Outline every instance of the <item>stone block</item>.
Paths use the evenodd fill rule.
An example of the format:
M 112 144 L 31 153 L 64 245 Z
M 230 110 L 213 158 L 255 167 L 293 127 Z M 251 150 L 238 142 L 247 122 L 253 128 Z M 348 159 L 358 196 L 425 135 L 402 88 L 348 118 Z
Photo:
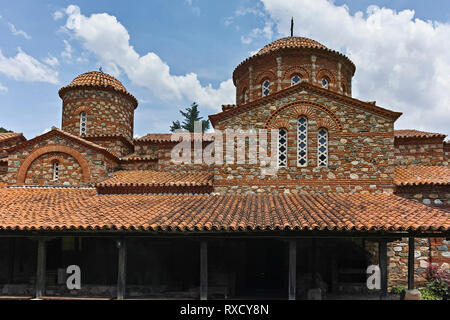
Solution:
M 415 289 L 413 290 L 408 290 L 405 292 L 405 296 L 404 300 L 422 300 L 422 296 L 419 290 Z

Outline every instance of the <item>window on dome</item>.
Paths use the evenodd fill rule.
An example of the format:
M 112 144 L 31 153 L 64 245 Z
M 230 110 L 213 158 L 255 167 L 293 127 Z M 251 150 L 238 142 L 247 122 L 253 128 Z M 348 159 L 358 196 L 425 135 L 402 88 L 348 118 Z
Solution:
M 269 80 L 265 80 L 262 84 L 262 96 L 264 97 L 269 95 L 270 93 L 270 82 Z
M 287 136 L 288 134 L 286 129 L 279 129 L 278 142 L 278 166 L 281 167 L 286 167 L 287 165 L 287 144 L 288 138 Z
M 59 162 L 57 161 L 56 160 L 53 164 L 53 181 L 58 181 L 59 179 Z
M 322 79 L 321 83 L 323 88 L 328 89 L 329 87 L 329 81 L 326 77 Z
M 321 167 L 327 167 L 328 165 L 328 132 L 325 128 L 320 128 L 318 134 L 318 166 Z
M 298 119 L 297 138 L 297 165 L 300 167 L 306 167 L 308 164 L 308 140 L 307 142 L 308 136 L 308 121 L 306 117 L 302 117 Z
M 86 136 L 87 130 L 87 114 L 83 112 L 83 113 L 80 114 L 80 136 Z
M 302 79 L 301 78 L 299 75 L 294 75 L 291 79 L 291 86 L 293 86 L 300 83 Z
M 246 88 L 243 93 L 243 102 L 245 105 L 248 101 L 248 92 Z

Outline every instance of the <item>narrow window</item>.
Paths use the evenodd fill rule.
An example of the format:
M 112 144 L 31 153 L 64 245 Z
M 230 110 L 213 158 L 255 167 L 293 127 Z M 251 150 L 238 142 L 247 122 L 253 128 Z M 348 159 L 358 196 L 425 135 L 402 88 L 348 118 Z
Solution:
M 293 86 L 300 83 L 301 81 L 301 77 L 298 75 L 294 75 L 291 79 L 291 86 Z
M 59 162 L 57 161 L 56 160 L 53 164 L 53 179 L 54 181 L 58 181 L 59 179 Z
M 298 156 L 297 158 L 299 167 L 306 167 L 308 164 L 308 141 L 307 143 L 308 135 L 308 122 L 307 118 L 303 117 L 302 117 L 298 119 L 298 130 L 297 135 L 298 143 L 297 150 Z
M 287 130 L 285 129 L 281 129 L 279 130 L 278 141 L 278 166 L 281 167 L 286 167 L 287 165 L 287 143 L 288 139 L 287 138 Z
M 328 165 L 328 132 L 325 128 L 320 128 L 318 134 L 318 166 L 321 167 L 327 167 Z
M 326 77 L 322 79 L 321 83 L 323 88 L 328 89 L 329 87 L 329 82 L 328 77 L 327 79 Z
M 80 135 L 82 136 L 86 136 L 87 130 L 87 114 L 83 112 L 83 113 L 80 114 Z
M 270 82 L 269 80 L 265 80 L 262 84 L 262 96 L 264 97 L 269 95 L 270 93 Z

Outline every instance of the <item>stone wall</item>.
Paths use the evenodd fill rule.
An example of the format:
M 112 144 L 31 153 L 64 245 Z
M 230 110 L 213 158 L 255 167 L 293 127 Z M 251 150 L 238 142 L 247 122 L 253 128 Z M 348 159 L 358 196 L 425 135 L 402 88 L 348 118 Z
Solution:
M 442 138 L 436 138 L 404 139 L 395 138 L 395 152 L 397 165 L 405 166 L 408 165 L 422 165 L 429 166 L 450 165 L 444 153 L 444 146 Z
M 15 146 L 25 140 L 23 136 L 19 136 L 9 139 L 7 139 L 0 141 L 0 158 L 5 157 L 8 155 L 7 150 L 8 149 L 14 146 Z
M 396 195 L 415 201 L 420 202 L 426 205 L 430 205 L 440 207 L 446 207 L 450 208 L 450 185 L 422 185 L 420 186 L 400 186 L 396 188 L 395 193 Z
M 87 113 L 87 136 L 98 135 L 120 135 L 132 140 L 133 138 L 134 114 L 134 105 L 132 99 L 124 95 L 113 91 L 94 89 L 73 89 L 64 93 L 63 100 L 62 129 L 65 131 L 75 135 L 80 136 L 80 113 Z
M 77 143 L 68 138 L 61 135 L 53 135 L 42 141 L 38 140 L 15 151 L 8 158 L 8 172 L 6 176 L 8 184 L 12 185 L 25 183 L 26 184 L 55 185 L 53 184 L 74 186 L 83 185 L 90 185 L 102 181 L 107 177 L 109 173 L 118 168 L 119 164 L 115 159 L 103 153 L 96 149 L 80 143 Z M 53 162 L 57 160 L 62 164 L 58 182 L 52 181 L 53 177 Z
M 215 167 L 215 182 L 218 187 L 218 192 L 279 192 L 286 189 L 296 192 L 315 192 L 392 193 L 395 161 L 393 120 L 362 109 L 343 104 L 326 97 L 304 91 L 291 94 L 276 100 L 263 103 L 259 106 L 225 119 L 216 124 L 216 129 L 273 129 L 286 128 L 288 132 L 288 167 L 279 169 L 276 175 L 261 177 L 260 165 L 249 164 L 247 152 L 246 162 L 241 165 L 223 165 Z M 304 167 L 297 167 L 297 121 L 300 116 L 305 116 L 309 119 L 308 132 L 308 165 Z M 328 149 L 329 160 L 328 167 L 319 168 L 317 160 L 318 130 L 323 127 L 328 129 L 329 138 Z
M 446 141 L 445 143 L 444 141 L 444 151 L 445 161 L 450 164 L 450 141 Z
M 107 137 L 88 137 L 84 138 L 89 141 L 97 144 L 105 148 L 114 155 L 119 158 L 127 155 L 133 153 L 134 149 L 133 145 L 129 142 L 124 141 L 124 139 L 120 137 L 116 137 L 112 136 L 111 137 L 105 136 Z

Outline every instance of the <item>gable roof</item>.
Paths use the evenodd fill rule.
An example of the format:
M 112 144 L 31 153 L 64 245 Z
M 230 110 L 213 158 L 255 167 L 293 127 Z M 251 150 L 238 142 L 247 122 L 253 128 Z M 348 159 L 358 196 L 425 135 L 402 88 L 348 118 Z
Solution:
M 11 139 L 20 138 L 22 138 L 22 140 L 26 140 L 22 133 L 16 133 L 13 132 L 9 133 L 0 133 L 0 143 L 3 142 L 7 141 Z
M 105 148 L 99 145 L 79 137 L 57 128 L 52 126 L 52 130 L 45 133 L 32 139 L 26 141 L 11 148 L 7 149 L 8 153 L 14 152 L 22 149 L 30 145 L 32 145 L 38 142 L 46 140 L 51 137 L 57 135 L 61 135 L 75 142 L 92 148 L 111 158 L 116 161 L 119 161 L 119 159 Z
M 406 167 L 395 167 L 395 174 L 394 183 L 399 186 L 424 185 L 450 185 L 450 168 L 443 166 L 410 166 Z
M 135 140 L 135 142 L 142 143 L 148 142 L 157 143 L 177 143 L 181 141 L 185 137 L 176 136 L 179 138 L 175 138 L 174 134 L 172 133 L 150 133 L 145 136 Z M 214 141 L 213 136 L 214 138 L 213 134 L 204 133 L 201 139 L 200 140 L 204 142 L 212 142 Z M 196 135 L 193 133 L 180 133 L 183 134 L 190 135 L 190 140 L 193 141 L 196 139 Z
M 0 188 L 0 230 L 87 231 L 142 231 L 185 232 L 212 231 L 221 232 L 290 231 L 329 231 L 346 232 L 361 231 L 365 232 L 430 231 L 448 232 L 450 228 L 450 213 L 393 195 L 378 194 L 252 195 L 110 195 L 98 196 L 95 189 L 46 189 Z
M 346 96 L 336 92 L 316 86 L 307 82 L 301 82 L 300 84 L 289 87 L 253 101 L 213 115 L 210 115 L 209 118 L 213 126 L 214 126 L 221 121 L 248 111 L 260 106 L 261 105 L 281 98 L 288 95 L 305 89 L 309 91 L 332 99 L 376 114 L 391 119 L 396 120 L 403 114 L 401 113 L 379 107 L 370 102 L 366 102 Z

